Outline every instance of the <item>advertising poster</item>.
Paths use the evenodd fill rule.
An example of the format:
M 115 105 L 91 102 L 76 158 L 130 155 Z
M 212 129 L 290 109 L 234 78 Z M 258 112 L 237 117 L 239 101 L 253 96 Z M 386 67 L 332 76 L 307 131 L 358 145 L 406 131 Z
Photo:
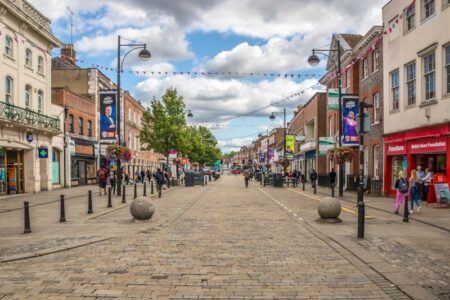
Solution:
M 263 151 L 261 154 L 260 152 L 259 161 L 260 162 L 265 162 L 265 154 Z
M 116 139 L 117 126 L 116 111 L 116 92 L 112 91 L 106 92 L 100 92 L 100 141 L 115 141 Z
M 339 98 L 338 89 L 329 89 L 327 94 L 328 102 L 328 110 L 338 110 L 339 108 Z
M 357 96 L 345 96 L 342 98 L 343 104 L 342 110 L 343 116 L 343 146 L 359 146 L 359 137 L 357 128 L 358 104 L 359 100 Z
M 274 150 L 273 148 L 269 148 L 268 151 L 268 159 L 269 163 L 273 163 L 274 159 Z
M 292 160 L 294 159 L 295 143 L 295 135 L 286 135 L 286 154 L 285 156 L 287 160 Z

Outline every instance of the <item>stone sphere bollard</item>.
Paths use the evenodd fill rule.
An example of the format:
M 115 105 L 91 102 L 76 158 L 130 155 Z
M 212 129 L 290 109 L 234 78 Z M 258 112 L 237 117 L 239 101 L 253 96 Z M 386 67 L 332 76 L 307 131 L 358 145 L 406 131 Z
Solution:
M 153 215 L 155 211 L 153 204 L 150 202 L 148 197 L 143 197 L 143 196 L 137 198 L 133 200 L 130 206 L 130 211 L 133 217 L 138 220 L 149 220 Z
M 321 200 L 318 206 L 318 213 L 320 217 L 317 221 L 322 222 L 334 223 L 343 221 L 337 217 L 339 217 L 341 210 L 341 206 L 339 201 L 335 198 L 330 197 L 326 197 Z

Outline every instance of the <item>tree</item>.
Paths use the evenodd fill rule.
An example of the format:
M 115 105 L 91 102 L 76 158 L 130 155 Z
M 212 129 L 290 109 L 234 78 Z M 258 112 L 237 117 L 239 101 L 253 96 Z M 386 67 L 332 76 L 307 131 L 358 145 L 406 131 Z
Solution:
M 200 126 L 198 127 L 188 127 L 186 136 L 188 140 L 187 152 L 186 153 L 190 160 L 196 162 L 200 164 L 206 164 L 210 165 L 221 158 L 221 152 L 217 145 L 217 140 L 208 128 Z
M 155 150 L 156 152 L 163 153 L 167 156 L 167 165 L 168 161 L 169 150 L 174 149 L 180 152 L 186 152 L 186 139 L 184 138 L 186 126 L 186 122 L 184 110 L 185 106 L 182 96 L 178 96 L 175 88 L 168 88 L 161 101 L 153 99 L 151 103 L 151 107 L 144 112 L 142 126 L 140 133 L 140 138 L 143 150 Z

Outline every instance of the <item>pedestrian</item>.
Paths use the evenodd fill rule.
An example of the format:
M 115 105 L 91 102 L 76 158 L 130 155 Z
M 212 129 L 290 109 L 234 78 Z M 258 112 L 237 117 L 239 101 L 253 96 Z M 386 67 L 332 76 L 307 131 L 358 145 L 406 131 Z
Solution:
M 151 180 L 152 174 L 150 170 L 147 170 L 146 172 L 146 176 L 149 183 L 151 182 Z
M 405 200 L 406 195 L 407 197 L 408 191 L 408 183 L 404 175 L 403 171 L 399 171 L 398 176 L 398 178 L 395 183 L 396 195 L 396 201 L 394 214 L 399 214 L 399 209 L 401 204 L 404 204 Z
M 140 181 L 140 175 L 139 171 L 136 171 L 134 175 L 135 175 L 134 182 L 136 183 Z
M 311 169 L 310 174 L 310 178 L 312 186 L 312 188 L 314 188 L 316 184 L 317 176 L 317 171 L 316 173 L 315 169 Z
M 243 174 L 245 182 L 245 187 L 248 188 L 248 185 L 250 176 L 250 172 L 248 168 L 245 168 L 243 172 Z
M 111 187 L 112 193 L 113 194 L 115 194 L 116 190 L 117 177 L 116 170 L 115 172 L 112 168 L 109 172 L 109 179 Z
M 143 184 L 145 180 L 146 174 L 144 170 L 141 170 L 140 175 L 141 183 Z
M 104 194 L 105 196 L 106 194 L 106 187 L 108 176 L 108 170 L 103 164 L 97 171 L 97 176 L 99 188 L 99 194 L 101 197 L 101 192 L 103 188 Z
M 163 186 L 165 183 L 165 174 L 160 170 L 162 169 L 158 168 L 157 171 L 154 176 L 155 177 L 157 193 L 158 193 L 158 197 L 161 198 Z
M 410 207 L 411 206 L 410 214 L 413 214 L 414 210 L 414 203 L 416 203 L 417 209 L 417 213 L 420 213 L 420 195 L 418 187 L 419 185 L 419 181 L 416 170 L 411 170 L 411 175 L 409 181 L 409 188 L 410 192 L 409 193 L 411 201 Z
M 423 177 L 424 187 L 424 201 L 427 201 L 428 199 L 429 188 L 432 178 L 434 174 L 432 170 L 430 168 L 426 168 L 425 171 L 426 174 L 424 178 Z
M 420 199 L 423 200 L 424 200 L 424 182 L 423 180 L 426 174 L 425 173 L 422 169 L 422 166 L 420 165 L 419 164 L 416 168 L 417 171 L 418 183 L 417 187 L 416 187 L 419 193 Z
M 334 187 L 336 182 L 336 173 L 333 167 L 329 173 L 329 175 L 331 187 Z

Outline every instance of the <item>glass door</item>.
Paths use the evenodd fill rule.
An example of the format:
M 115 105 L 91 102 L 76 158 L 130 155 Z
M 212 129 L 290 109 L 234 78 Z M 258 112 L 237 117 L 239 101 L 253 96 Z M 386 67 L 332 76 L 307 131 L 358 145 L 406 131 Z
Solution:
M 7 192 L 7 183 L 6 178 L 7 180 L 6 173 L 6 154 L 5 149 L 0 147 L 0 194 L 6 194 Z

